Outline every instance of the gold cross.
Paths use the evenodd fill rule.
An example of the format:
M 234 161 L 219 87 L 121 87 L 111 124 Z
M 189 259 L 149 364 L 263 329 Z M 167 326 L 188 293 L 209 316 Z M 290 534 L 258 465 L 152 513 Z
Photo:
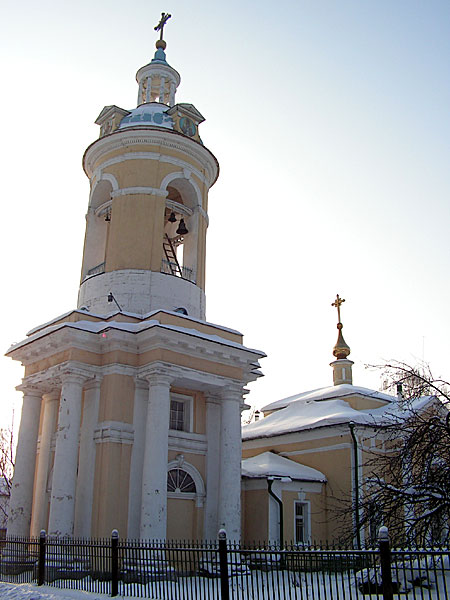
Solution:
M 161 12 L 161 17 L 160 21 L 156 27 L 154 27 L 155 32 L 156 31 L 160 31 L 160 40 L 164 39 L 163 38 L 163 31 L 164 27 L 168 20 L 171 16 L 170 14 L 162 13 Z
M 344 301 L 346 300 L 339 297 L 339 294 L 337 294 L 335 302 L 333 302 L 331 306 L 336 307 L 338 312 L 338 320 L 339 324 L 341 322 L 340 313 L 340 308 Z

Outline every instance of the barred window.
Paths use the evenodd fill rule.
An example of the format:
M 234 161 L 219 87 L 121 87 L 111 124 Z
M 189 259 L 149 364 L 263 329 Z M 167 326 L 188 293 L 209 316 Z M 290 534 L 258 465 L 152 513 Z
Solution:
M 307 523 L 307 512 L 308 504 L 300 502 L 295 502 L 295 543 L 307 543 L 306 521 Z
M 195 483 L 192 477 L 185 471 L 179 468 L 175 468 L 168 471 L 167 482 L 167 492 L 188 493 L 196 493 L 196 488 Z
M 175 430 L 182 431 L 186 429 L 185 424 L 186 415 L 185 414 L 186 406 L 186 402 L 171 399 L 170 406 L 170 429 Z

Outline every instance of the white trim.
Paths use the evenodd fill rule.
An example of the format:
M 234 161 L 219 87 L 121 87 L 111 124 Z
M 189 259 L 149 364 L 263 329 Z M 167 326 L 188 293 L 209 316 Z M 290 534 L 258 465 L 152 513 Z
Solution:
M 314 453 L 328 451 L 332 451 L 346 449 L 353 447 L 349 441 L 348 443 L 344 443 L 327 446 L 324 446 L 316 448 L 311 448 L 302 450 L 290 451 L 286 451 L 280 452 L 280 455 L 285 457 L 299 455 Z
M 167 129 L 163 130 L 149 126 L 144 126 L 131 129 L 118 130 L 95 141 L 87 148 L 83 157 L 83 167 L 88 177 L 92 177 L 94 165 L 110 152 L 121 149 L 125 146 L 129 147 L 141 145 L 158 146 L 163 152 L 173 150 L 184 153 L 205 168 L 207 174 L 206 181 L 208 188 L 215 183 L 219 173 L 218 161 L 212 152 L 198 142 Z M 165 162 L 178 161 L 179 165 L 202 173 L 191 164 L 160 153 L 152 153 L 156 159 Z M 129 155 L 132 159 L 138 154 L 131 151 Z M 105 162 L 98 169 L 104 168 Z M 204 175 L 199 178 L 203 180 Z
M 132 425 L 126 423 L 114 421 L 104 421 L 99 423 L 94 432 L 94 439 L 96 443 L 120 443 L 129 445 L 133 443 L 134 437 L 134 429 Z
M 166 207 L 181 214 L 183 214 L 187 216 L 191 216 L 193 214 L 193 210 L 186 206 L 180 203 L 173 200 L 167 199 L 166 200 L 166 204 L 165 202 Z
M 312 493 L 314 494 L 321 493 L 322 487 L 327 482 L 293 480 L 292 482 L 281 482 L 282 487 L 282 491 L 302 493 Z M 256 478 L 254 479 L 242 479 L 242 491 L 267 490 L 267 478 Z M 274 485 L 280 483 L 276 479 Z
M 156 152 L 136 152 L 132 153 L 127 153 L 117 156 L 106 161 L 95 170 L 92 176 L 94 180 L 98 176 L 102 176 L 102 171 L 107 168 L 116 164 L 129 160 L 157 160 L 163 163 L 166 163 L 183 168 L 187 165 L 190 167 L 194 175 L 203 183 L 208 184 L 206 179 L 202 172 L 183 160 L 169 156 L 162 155 Z M 186 179 L 183 175 L 182 179 Z
M 112 204 L 112 200 L 108 200 L 102 204 L 97 207 L 94 211 L 94 215 L 99 217 L 100 216 L 101 216 L 107 212 L 108 208 L 110 208 Z
M 279 443 L 282 444 L 291 444 L 298 443 L 300 437 L 302 442 L 320 439 L 326 439 L 332 437 L 338 437 L 342 435 L 348 435 L 348 422 L 343 422 L 330 425 L 316 426 L 306 429 L 300 429 L 279 434 L 248 438 L 243 437 L 243 447 L 249 449 L 275 445 Z M 366 430 L 375 430 L 371 424 L 357 424 Z M 245 436 L 246 432 L 244 427 L 243 433 Z
M 141 186 L 143 187 L 135 186 L 134 187 L 122 188 L 116 190 L 111 193 L 111 198 L 127 195 L 136 195 L 145 194 L 166 197 L 168 193 L 167 191 L 159 188 L 149 187 Z

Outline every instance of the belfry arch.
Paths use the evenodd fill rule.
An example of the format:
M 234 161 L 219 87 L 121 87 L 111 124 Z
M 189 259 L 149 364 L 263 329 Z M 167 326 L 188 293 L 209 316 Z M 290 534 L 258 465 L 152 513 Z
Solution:
M 105 256 L 107 244 L 111 215 L 112 193 L 118 186 L 114 177 L 107 175 L 94 184 L 91 193 L 88 211 L 86 218 L 87 221 L 81 279 L 82 281 L 91 276 L 96 275 L 104 271 Z
M 165 179 L 167 192 L 164 217 L 164 253 L 163 260 L 166 264 L 171 262 L 171 245 L 174 251 L 180 270 L 176 266 L 167 270 L 163 268 L 163 272 L 181 276 L 183 278 L 197 284 L 198 274 L 202 280 L 203 272 L 199 273 L 199 225 L 201 198 L 199 191 L 189 180 L 178 174 L 173 174 Z

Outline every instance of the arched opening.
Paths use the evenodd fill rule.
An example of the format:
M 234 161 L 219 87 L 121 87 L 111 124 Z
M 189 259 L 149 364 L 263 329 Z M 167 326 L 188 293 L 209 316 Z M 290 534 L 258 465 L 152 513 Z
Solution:
M 92 193 L 87 217 L 86 236 L 84 250 L 82 273 L 82 280 L 104 272 L 105 264 L 105 256 L 111 218 L 111 194 L 113 190 L 113 186 L 109 180 L 101 180 L 96 184 Z
M 179 454 L 168 466 L 167 485 L 168 508 L 167 513 L 167 539 L 196 539 L 201 533 L 202 513 L 201 509 L 205 498 L 205 488 L 203 480 L 198 470 L 192 465 L 186 462 L 183 455 Z
M 197 267 L 198 225 L 198 199 L 197 194 L 191 183 L 185 178 L 171 180 L 167 187 L 168 194 L 166 200 L 163 246 L 164 250 L 162 272 L 181 277 L 196 283 Z
M 167 482 L 167 492 L 170 493 L 172 492 L 177 493 L 196 493 L 196 486 L 194 481 L 191 475 L 186 471 L 181 468 L 177 467 L 168 471 Z

